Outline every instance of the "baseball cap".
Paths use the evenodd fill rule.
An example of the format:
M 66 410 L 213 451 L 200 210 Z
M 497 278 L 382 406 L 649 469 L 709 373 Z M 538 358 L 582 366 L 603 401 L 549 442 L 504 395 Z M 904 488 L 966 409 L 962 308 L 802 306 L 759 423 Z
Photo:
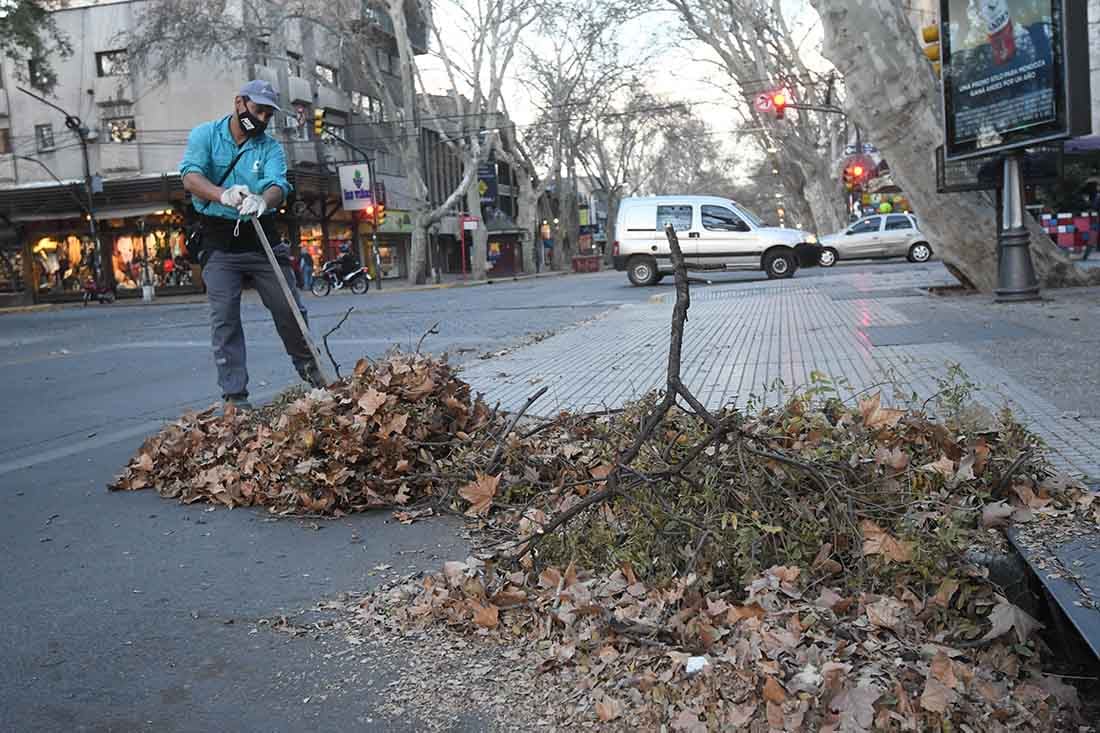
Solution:
M 270 106 L 277 110 L 282 111 L 278 104 L 279 94 L 270 83 L 264 80 L 257 79 L 247 82 L 240 90 L 239 95 L 243 97 L 247 97 L 256 104 Z

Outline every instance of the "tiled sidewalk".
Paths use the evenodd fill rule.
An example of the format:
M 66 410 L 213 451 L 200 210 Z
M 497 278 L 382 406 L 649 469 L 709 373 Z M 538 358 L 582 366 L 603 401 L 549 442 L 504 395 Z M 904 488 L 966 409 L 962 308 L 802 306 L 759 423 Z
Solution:
M 682 364 L 683 379 L 709 408 L 731 403 L 743 407 L 750 401 L 775 403 L 783 389 L 808 385 L 812 371 L 820 372 L 839 382 L 842 396 L 881 388 L 886 398 L 916 395 L 920 403 L 938 393 L 952 363 L 958 364 L 978 389 L 976 398 L 994 410 L 1007 404 L 1051 446 L 1053 462 L 1074 473 L 1100 477 L 1100 419 L 1069 415 L 966 346 L 980 341 L 1024 339 L 1037 333 L 1027 326 L 1000 319 L 981 321 L 967 317 L 965 304 L 939 318 L 913 320 L 908 314 L 929 299 L 917 288 L 949 283 L 945 275 L 916 267 L 911 273 L 860 271 L 847 275 L 725 286 L 693 286 Z M 469 365 L 463 377 L 504 409 L 515 410 L 542 385 L 551 388 L 530 412 L 546 415 L 565 409 L 586 410 L 618 406 L 664 384 L 673 295 L 665 295 L 649 305 L 625 306 L 600 319 L 499 358 Z

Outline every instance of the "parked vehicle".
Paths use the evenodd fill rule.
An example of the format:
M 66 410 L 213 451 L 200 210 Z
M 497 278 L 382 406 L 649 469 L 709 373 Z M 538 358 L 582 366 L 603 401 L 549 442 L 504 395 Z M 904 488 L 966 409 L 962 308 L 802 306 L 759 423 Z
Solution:
M 653 285 L 672 272 L 671 255 L 664 228 L 669 221 L 674 225 L 687 266 L 693 270 L 763 270 L 772 279 L 792 277 L 799 267 L 817 266 L 820 252 L 815 235 L 799 230 L 767 226 L 751 212 L 729 199 L 706 196 L 656 196 L 623 199 L 619 208 L 612 252 L 615 269 L 627 272 L 630 282 L 636 286 Z
M 115 294 L 112 289 L 98 285 L 94 278 L 89 278 L 84 281 L 82 292 L 82 302 L 85 307 L 93 300 L 103 304 L 109 304 L 114 302 L 116 298 Z
M 840 260 L 906 257 L 912 262 L 919 263 L 928 261 L 934 253 L 926 237 L 920 230 L 917 219 L 913 214 L 899 214 L 875 215 L 865 217 L 854 222 L 844 231 L 822 237 L 821 242 L 820 266 L 830 267 Z
M 337 260 L 331 260 L 324 264 L 320 273 L 315 273 L 311 287 L 311 292 L 316 296 L 321 297 L 326 296 L 334 289 L 349 287 L 354 294 L 364 294 L 368 291 L 371 278 L 367 267 L 358 267 L 341 278 L 341 263 Z

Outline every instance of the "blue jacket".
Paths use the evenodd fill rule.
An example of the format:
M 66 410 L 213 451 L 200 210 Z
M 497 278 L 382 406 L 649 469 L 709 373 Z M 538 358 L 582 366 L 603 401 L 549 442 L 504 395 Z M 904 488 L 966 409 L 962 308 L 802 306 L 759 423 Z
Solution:
M 272 185 L 279 186 L 286 197 L 292 189 L 287 179 L 287 168 L 284 150 L 276 140 L 265 133 L 258 137 L 247 140 L 243 145 L 244 153 L 222 185 L 226 187 L 245 184 L 251 192 L 260 194 Z M 199 173 L 215 184 L 240 150 L 230 131 L 229 115 L 220 119 L 199 125 L 191 131 L 185 153 L 180 165 L 181 178 L 190 173 Z M 210 202 L 192 196 L 192 202 L 196 210 L 202 214 L 235 220 L 239 217 L 237 210 L 215 202 Z

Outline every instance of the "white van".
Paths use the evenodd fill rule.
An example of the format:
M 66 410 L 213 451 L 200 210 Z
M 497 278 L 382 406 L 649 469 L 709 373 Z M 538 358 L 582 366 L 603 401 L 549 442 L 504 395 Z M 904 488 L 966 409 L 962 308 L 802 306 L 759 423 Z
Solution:
M 818 265 L 821 249 L 814 234 L 792 229 L 765 226 L 755 215 L 729 199 L 706 196 L 654 196 L 623 199 L 619 207 L 612 253 L 615 270 L 627 271 L 630 282 L 636 286 L 657 284 L 664 275 L 672 273 L 670 250 L 665 233 L 665 224 L 671 222 L 676 230 L 687 267 L 693 270 L 764 270 L 771 279 L 791 277 L 800 266 L 810 267 Z

